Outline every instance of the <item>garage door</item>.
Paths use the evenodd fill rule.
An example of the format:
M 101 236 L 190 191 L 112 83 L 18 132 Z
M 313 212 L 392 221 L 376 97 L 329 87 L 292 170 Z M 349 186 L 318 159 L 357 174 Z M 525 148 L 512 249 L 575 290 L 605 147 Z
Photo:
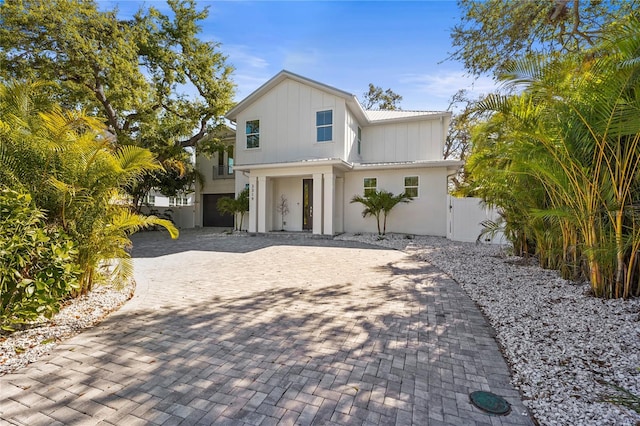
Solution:
M 219 198 L 226 197 L 235 198 L 235 194 L 231 193 L 227 194 L 203 194 L 203 227 L 234 227 L 234 220 L 233 215 L 222 215 L 217 209 L 216 205 Z

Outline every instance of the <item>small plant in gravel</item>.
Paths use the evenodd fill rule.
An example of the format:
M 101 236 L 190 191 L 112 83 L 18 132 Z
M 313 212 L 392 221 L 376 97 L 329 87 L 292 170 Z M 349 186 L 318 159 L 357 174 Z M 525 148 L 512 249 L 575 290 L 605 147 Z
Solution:
M 378 191 L 376 190 L 364 196 L 357 195 L 353 196 L 351 203 L 361 203 L 365 207 L 362 213 L 362 217 L 373 216 L 376 218 L 378 235 L 383 237 L 386 233 L 386 229 L 387 217 L 393 208 L 400 203 L 407 203 L 413 200 L 413 198 L 404 193 L 397 195 L 385 190 Z M 381 218 L 382 220 L 382 228 L 381 225 Z

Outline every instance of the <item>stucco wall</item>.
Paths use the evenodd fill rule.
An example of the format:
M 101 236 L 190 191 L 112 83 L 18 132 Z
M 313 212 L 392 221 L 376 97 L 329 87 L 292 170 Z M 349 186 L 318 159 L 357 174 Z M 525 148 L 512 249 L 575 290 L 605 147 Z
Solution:
M 349 203 L 354 194 L 363 195 L 363 178 L 377 177 L 378 190 L 385 190 L 398 194 L 404 191 L 404 176 L 419 176 L 419 197 L 406 204 L 399 204 L 391 211 L 387 221 L 387 232 L 408 233 L 422 235 L 446 236 L 447 216 L 446 168 L 417 168 L 413 169 L 356 171 L 345 174 L 344 194 L 345 206 L 345 232 L 377 232 L 376 221 L 373 217 L 362 218 L 363 205 L 359 203 Z

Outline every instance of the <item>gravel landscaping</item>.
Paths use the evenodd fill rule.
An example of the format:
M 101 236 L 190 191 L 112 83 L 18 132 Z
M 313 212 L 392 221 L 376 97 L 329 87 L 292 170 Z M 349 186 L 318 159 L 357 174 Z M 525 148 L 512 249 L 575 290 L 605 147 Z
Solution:
M 458 282 L 479 306 L 496 332 L 497 340 L 512 371 L 512 382 L 521 392 L 525 403 L 540 425 L 640 425 L 640 413 L 607 401 L 628 395 L 615 389 L 625 389 L 635 396 L 636 409 L 640 395 L 640 300 L 603 300 L 588 296 L 589 285 L 584 283 L 577 284 L 559 278 L 556 272 L 544 270 L 528 260 L 508 255 L 506 247 L 454 242 L 438 237 L 417 237 L 409 239 L 403 235 L 389 235 L 382 241 L 374 235 L 343 234 L 335 239 L 364 242 L 401 250 L 437 266 Z M 101 287 L 85 297 L 69 302 L 54 319 L 27 330 L 0 337 L 0 375 L 17 370 L 47 353 L 61 340 L 97 323 L 131 297 L 133 284 L 121 289 Z
M 119 288 L 112 286 L 99 286 L 87 295 L 66 302 L 58 314 L 50 320 L 44 320 L 24 330 L 18 331 L 8 335 L 0 335 L 0 375 L 10 373 L 35 361 L 40 357 L 49 353 L 60 341 L 67 339 L 100 322 L 110 313 L 116 310 L 132 297 L 135 287 L 134 283 L 132 282 Z
M 640 413 L 605 401 L 618 397 L 630 397 L 613 386 L 625 389 L 635 395 L 635 408 L 640 410 L 640 300 L 603 300 L 589 296 L 589 285 L 585 283 L 578 284 L 561 279 L 556 272 L 539 268 L 534 261 L 530 262 L 518 257 L 509 256 L 506 247 L 453 242 L 444 238 L 420 237 L 409 239 L 402 235 L 388 235 L 384 241 L 373 235 L 354 235 L 344 234 L 337 238 L 372 243 L 405 251 L 440 268 L 458 282 L 479 306 L 495 330 L 504 355 L 512 370 L 512 383 L 521 391 L 524 401 L 538 422 L 543 425 L 640 425 Z

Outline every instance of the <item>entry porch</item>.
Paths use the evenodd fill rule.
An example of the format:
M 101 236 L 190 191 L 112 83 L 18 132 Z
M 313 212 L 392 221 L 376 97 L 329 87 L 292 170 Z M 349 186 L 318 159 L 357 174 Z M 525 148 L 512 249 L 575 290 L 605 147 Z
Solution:
M 340 160 L 317 160 L 303 162 L 235 167 L 248 177 L 249 199 L 248 231 L 259 233 L 277 231 L 310 232 L 316 235 L 333 235 L 344 232 L 344 173 L 350 169 L 350 165 Z

